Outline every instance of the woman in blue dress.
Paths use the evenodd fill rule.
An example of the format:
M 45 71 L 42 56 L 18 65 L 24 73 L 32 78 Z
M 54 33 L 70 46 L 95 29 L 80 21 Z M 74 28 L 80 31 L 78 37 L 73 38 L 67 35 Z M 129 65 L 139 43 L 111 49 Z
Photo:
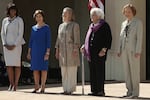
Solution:
M 34 17 L 37 24 L 33 26 L 32 25 L 32 29 L 29 43 L 29 47 L 27 57 L 30 61 L 31 59 L 31 70 L 33 70 L 34 79 L 35 85 L 35 89 L 34 87 L 33 93 L 36 93 L 39 89 L 40 88 L 39 83 L 41 83 L 41 88 L 40 92 L 43 93 L 44 93 L 46 80 L 47 78 L 48 62 L 49 57 L 50 53 L 50 49 L 51 37 L 50 33 L 51 34 L 49 26 L 46 23 L 45 25 L 44 18 L 44 14 L 42 10 L 36 10 L 33 16 Z M 39 82 L 40 80 L 41 78 L 41 82 Z

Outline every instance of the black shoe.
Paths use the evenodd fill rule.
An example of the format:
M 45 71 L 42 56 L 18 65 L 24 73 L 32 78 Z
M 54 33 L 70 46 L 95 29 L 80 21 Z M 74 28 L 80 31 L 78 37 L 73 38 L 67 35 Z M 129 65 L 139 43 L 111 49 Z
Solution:
M 38 93 L 36 92 L 40 89 L 35 89 L 30 93 Z
M 60 94 L 65 94 L 65 92 L 61 92 Z
M 95 96 L 105 96 L 105 93 L 103 92 L 98 92 L 98 94 L 97 92 Z
M 36 93 L 38 91 L 34 90 L 30 93 Z
M 69 92 L 64 92 L 64 95 L 71 95 L 73 93 Z

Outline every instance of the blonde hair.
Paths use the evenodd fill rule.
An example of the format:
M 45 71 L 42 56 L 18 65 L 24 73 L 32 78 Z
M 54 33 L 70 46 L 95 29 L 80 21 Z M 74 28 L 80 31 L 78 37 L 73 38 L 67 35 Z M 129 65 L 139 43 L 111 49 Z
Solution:
M 126 4 L 123 8 L 122 13 L 125 14 L 125 10 L 126 8 L 130 8 L 134 16 L 136 15 L 136 8 L 131 4 Z
M 75 21 L 75 17 L 73 9 L 69 7 L 65 7 L 63 10 L 63 14 L 66 10 L 67 11 L 71 14 L 71 21 Z

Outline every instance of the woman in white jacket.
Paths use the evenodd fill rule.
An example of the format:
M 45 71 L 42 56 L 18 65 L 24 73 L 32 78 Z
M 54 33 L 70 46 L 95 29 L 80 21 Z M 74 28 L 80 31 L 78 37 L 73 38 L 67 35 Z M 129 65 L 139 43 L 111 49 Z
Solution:
M 135 17 L 136 13 L 136 8 L 131 4 L 126 4 L 123 8 L 123 14 L 126 18 L 126 20 L 122 22 L 121 30 L 120 35 L 120 40 L 118 50 L 118 56 L 121 57 L 122 61 L 122 64 L 124 68 L 125 79 L 127 91 L 127 93 L 124 97 L 128 98 L 137 99 L 139 95 L 140 89 L 140 84 L 139 86 L 140 80 L 140 59 L 142 51 L 143 32 L 143 25 L 141 20 Z
M 5 62 L 7 69 L 10 85 L 8 89 L 8 90 L 15 91 L 16 91 L 16 87 L 17 87 L 21 71 L 21 60 L 22 46 L 25 42 L 23 38 L 24 24 L 22 18 L 21 19 L 18 15 L 18 10 L 14 3 L 9 3 L 7 9 L 7 17 L 4 18 L 2 22 L 1 35 L 1 36 L 3 47 L 4 56 Z

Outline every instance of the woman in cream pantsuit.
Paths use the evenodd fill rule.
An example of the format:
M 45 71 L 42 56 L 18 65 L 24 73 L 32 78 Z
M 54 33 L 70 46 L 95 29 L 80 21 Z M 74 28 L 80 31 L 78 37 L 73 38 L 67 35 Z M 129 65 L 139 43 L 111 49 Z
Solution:
M 125 79 L 127 90 L 127 95 L 126 95 L 123 97 L 130 98 L 138 98 L 139 94 L 139 90 L 140 76 L 140 59 L 142 47 L 143 29 L 143 27 L 142 22 L 138 19 L 134 17 L 136 15 L 136 11 L 135 7 L 131 4 L 128 4 L 123 7 L 123 13 L 127 19 L 122 23 L 121 31 L 120 36 L 120 41 L 118 53 L 119 58 L 121 55 L 122 59 L 122 62 L 124 67 Z
M 80 31 L 79 26 L 75 21 L 74 23 L 74 18 L 72 9 L 68 7 L 67 7 L 63 9 L 62 18 L 63 18 L 63 22 L 64 23 L 60 24 L 58 31 L 58 35 L 55 47 L 56 49 L 56 58 L 59 59 L 59 64 L 61 68 L 62 82 L 64 93 L 65 94 L 69 95 L 70 94 L 76 90 L 77 80 L 77 68 L 80 64 L 79 54 L 80 38 Z
M 21 19 L 18 15 L 18 10 L 15 5 L 16 4 L 10 3 L 7 8 L 7 17 L 3 19 L 1 32 L 1 36 L 3 47 L 4 56 L 6 67 L 7 65 L 7 69 L 10 85 L 8 90 L 16 91 L 16 87 L 17 87 L 21 71 L 21 60 L 22 46 L 25 42 L 23 38 L 24 24 L 22 18 Z

